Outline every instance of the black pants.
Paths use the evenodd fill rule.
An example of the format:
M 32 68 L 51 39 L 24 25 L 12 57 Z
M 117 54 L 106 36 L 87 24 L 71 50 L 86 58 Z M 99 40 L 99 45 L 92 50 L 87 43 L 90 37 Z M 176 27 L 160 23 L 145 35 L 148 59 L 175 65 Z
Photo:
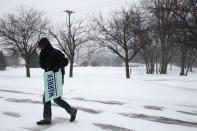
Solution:
M 43 101 L 44 107 L 43 116 L 45 120 L 51 121 L 52 116 L 51 107 L 51 101 L 49 101 L 45 103 L 45 96 L 43 96 Z M 57 97 L 59 98 L 54 99 L 54 102 L 58 105 L 63 108 L 67 111 L 67 113 L 71 114 L 72 113 L 72 109 L 70 105 L 65 101 L 60 98 L 62 97 Z

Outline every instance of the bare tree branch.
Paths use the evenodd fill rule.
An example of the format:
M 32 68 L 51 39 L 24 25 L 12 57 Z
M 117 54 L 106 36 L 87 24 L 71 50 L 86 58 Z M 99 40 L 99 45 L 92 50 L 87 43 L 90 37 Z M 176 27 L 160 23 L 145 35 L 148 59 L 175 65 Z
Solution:
M 24 59 L 26 63 L 27 73 L 26 71 L 26 76 L 30 78 L 30 71 L 29 66 L 30 62 L 33 58 L 33 54 L 34 54 L 37 48 L 37 42 L 40 38 L 41 36 L 46 34 L 46 30 L 48 23 L 48 21 L 46 17 L 40 12 L 32 8 L 30 9 L 25 9 L 24 7 L 20 7 L 15 13 L 7 14 L 4 17 L 0 19 L 0 36 L 2 40 L 4 47 L 13 53 L 15 53 Z

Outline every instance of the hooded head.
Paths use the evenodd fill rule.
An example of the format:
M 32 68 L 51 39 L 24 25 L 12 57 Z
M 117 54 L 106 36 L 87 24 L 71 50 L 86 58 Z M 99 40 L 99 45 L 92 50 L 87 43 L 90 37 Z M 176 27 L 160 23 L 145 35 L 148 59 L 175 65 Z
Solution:
M 41 38 L 39 42 L 38 43 L 38 47 L 41 49 L 48 49 L 46 50 L 51 49 L 53 48 L 48 39 L 46 38 Z

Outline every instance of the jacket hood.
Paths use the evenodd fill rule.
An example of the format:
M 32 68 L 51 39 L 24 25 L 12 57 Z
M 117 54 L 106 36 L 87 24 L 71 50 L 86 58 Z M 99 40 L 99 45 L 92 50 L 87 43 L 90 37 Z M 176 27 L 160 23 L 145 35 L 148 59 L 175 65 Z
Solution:
M 39 42 L 38 43 L 38 48 L 40 46 L 44 46 L 46 50 L 47 49 L 48 50 L 53 49 L 53 48 L 50 42 L 47 38 L 41 38 Z

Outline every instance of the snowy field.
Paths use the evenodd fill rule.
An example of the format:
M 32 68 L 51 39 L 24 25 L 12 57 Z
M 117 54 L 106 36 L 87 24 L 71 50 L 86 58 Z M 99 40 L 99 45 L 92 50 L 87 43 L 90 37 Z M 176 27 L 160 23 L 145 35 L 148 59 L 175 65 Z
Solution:
M 70 116 L 61 108 L 53 104 L 52 111 L 53 114 L 52 125 L 48 126 L 37 126 L 36 121 L 41 120 L 43 108 L 42 101 L 42 95 L 44 91 L 42 74 L 43 76 L 43 70 L 39 69 L 31 69 L 31 78 L 25 78 L 25 68 L 9 68 L 5 71 L 0 71 L 0 131 L 197 131 L 197 69 L 195 73 L 190 73 L 188 77 L 178 75 L 180 70 L 181 69 L 169 70 L 169 75 L 146 75 L 143 67 L 132 68 L 132 72 L 131 79 L 125 79 L 125 69 L 120 67 L 115 68 L 109 67 L 76 67 L 74 71 L 74 78 L 70 78 L 66 75 L 65 78 L 64 91 L 63 98 L 74 107 L 78 108 L 78 114 L 75 122 L 71 123 L 69 121 Z M 66 68 L 66 73 L 68 75 L 68 68 Z

